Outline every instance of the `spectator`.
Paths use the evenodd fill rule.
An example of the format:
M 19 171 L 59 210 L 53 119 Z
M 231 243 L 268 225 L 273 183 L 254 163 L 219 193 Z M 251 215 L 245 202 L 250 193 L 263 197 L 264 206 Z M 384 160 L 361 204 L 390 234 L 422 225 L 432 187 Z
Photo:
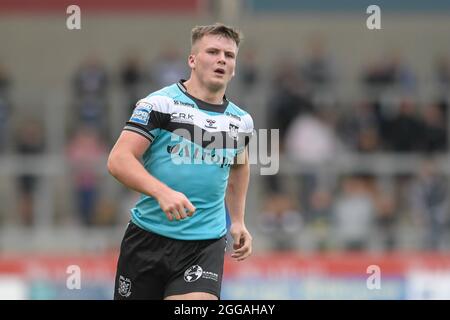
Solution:
M 285 147 L 287 155 L 300 166 L 307 170 L 300 175 L 300 193 L 299 198 L 302 205 L 302 210 L 308 213 L 310 212 L 310 202 L 311 196 L 319 184 L 319 175 L 318 170 L 321 165 L 329 164 L 330 162 L 341 149 L 341 144 L 335 136 L 332 125 L 329 121 L 325 121 L 324 112 L 321 118 L 310 115 L 299 116 L 294 121 L 290 127 L 286 137 Z
M 435 58 L 434 67 L 435 79 L 441 90 L 445 92 L 449 87 L 450 85 L 450 61 L 449 57 L 445 55 L 441 55 L 441 56 Z
M 371 62 L 363 73 L 363 81 L 370 89 L 385 89 L 391 85 L 403 90 L 410 91 L 414 89 L 416 84 L 415 76 L 412 71 L 399 53 L 394 52 L 384 57 L 380 62 Z
M 312 115 L 304 115 L 296 118 L 290 127 L 287 134 L 285 143 L 286 147 L 286 153 L 293 159 L 302 163 L 313 165 L 318 165 L 323 164 L 334 158 L 341 145 L 336 137 L 332 128 L 328 123 L 317 117 Z
M 415 222 L 425 230 L 425 238 L 424 243 L 425 249 L 436 250 L 443 248 L 449 219 L 448 212 L 448 183 L 446 177 L 438 173 L 436 162 L 432 159 L 427 159 L 421 166 L 419 173 L 413 182 L 410 191 L 410 202 Z
M 185 61 L 181 59 L 180 54 L 177 48 L 171 45 L 167 45 L 163 51 L 160 54 L 156 61 L 152 64 L 152 68 L 150 78 L 154 80 L 155 86 L 159 88 L 164 87 L 170 84 L 178 82 L 181 79 L 185 79 L 189 74 Z
M 91 56 L 84 61 L 76 72 L 74 79 L 74 86 L 75 92 L 78 98 L 82 99 L 88 96 L 105 97 L 108 83 L 108 78 L 107 73 L 105 68 L 99 59 L 95 56 Z
M 143 96 L 141 87 L 143 84 L 145 79 L 141 61 L 137 54 L 131 54 L 127 56 L 121 68 L 120 74 L 120 78 L 121 84 L 125 92 L 127 103 L 130 109 L 130 115 L 135 107 L 136 102 Z
M 447 149 L 447 120 L 444 116 L 439 106 L 434 104 L 430 104 L 425 107 L 423 114 L 424 129 L 423 130 L 423 150 L 428 153 L 437 152 L 445 152 Z
M 256 55 L 256 51 L 253 47 L 243 52 L 240 60 L 240 64 L 238 76 L 240 86 L 242 86 L 242 91 L 245 92 L 251 91 L 260 80 L 260 71 L 257 66 Z
M 346 177 L 342 184 L 342 191 L 337 197 L 335 202 L 333 222 L 333 228 L 335 232 L 337 242 L 346 250 L 367 250 L 369 243 L 369 239 L 374 221 L 374 204 L 369 192 L 366 184 L 361 178 L 351 177 Z
M 380 124 L 374 108 L 374 105 L 368 101 L 362 101 L 356 105 L 341 121 L 339 128 L 344 141 L 351 150 L 355 150 L 364 153 L 377 152 L 380 148 L 381 140 L 379 134 L 379 126 Z
M 75 113 L 76 125 L 81 122 L 81 125 L 94 125 L 101 127 L 102 131 L 106 131 L 108 115 L 107 110 L 107 100 L 108 76 L 105 68 L 99 59 L 94 56 L 92 56 L 85 60 L 76 72 L 74 79 L 75 105 L 76 115 Z
M 16 150 L 20 156 L 27 157 L 41 154 L 44 150 L 45 145 L 42 126 L 38 121 L 33 119 L 34 120 L 24 121 L 20 127 L 15 142 Z M 18 176 L 19 212 L 21 223 L 26 226 L 32 226 L 34 222 L 34 216 L 33 212 L 34 208 L 34 199 L 36 191 L 36 187 L 39 181 L 37 173 L 23 172 Z M 28 170 L 28 166 L 24 165 L 21 167 Z
M 310 39 L 308 49 L 309 50 L 308 55 L 301 67 L 301 75 L 308 85 L 312 87 L 313 90 L 317 88 L 323 87 L 327 85 L 331 85 L 334 79 L 334 73 L 331 60 L 326 51 L 324 41 L 321 36 L 315 35 Z
M 9 93 L 11 85 L 11 79 L 5 67 L 0 64 L 0 153 L 3 152 L 6 147 L 6 142 L 7 144 L 9 134 L 9 130 L 8 121 L 10 117 L 11 107 Z
M 285 135 L 292 122 L 297 116 L 308 112 L 312 112 L 314 108 L 308 94 L 305 90 L 304 85 L 295 71 L 297 68 L 295 63 L 288 58 L 280 61 L 276 68 L 274 77 L 272 80 L 273 92 L 269 102 L 268 117 L 268 128 L 276 128 L 280 130 L 280 149 L 283 153 L 284 147 Z
M 102 162 L 106 156 L 107 149 L 98 132 L 92 127 L 84 127 L 78 128 L 69 143 L 67 151 L 68 160 L 71 165 L 77 202 L 77 207 L 81 222 L 84 226 L 91 226 L 95 221 L 95 216 L 99 199 L 99 189 L 100 183 L 99 178 L 99 167 L 104 165 Z
M 330 225 L 332 221 L 333 213 L 333 194 L 324 187 L 318 187 L 311 195 L 309 202 L 309 212 L 305 215 L 306 219 L 314 232 L 317 240 L 317 244 L 316 248 L 321 251 L 329 249 L 330 245 L 329 232 Z
M 389 125 L 389 130 L 386 142 L 389 143 L 390 149 L 396 152 L 409 152 L 420 151 L 422 142 L 423 132 L 423 127 L 417 115 L 416 107 L 414 103 L 411 99 L 405 98 L 401 100 L 398 113 L 391 121 Z
M 289 197 L 283 194 L 272 194 L 268 196 L 264 206 L 265 209 L 260 216 L 259 225 L 262 232 L 265 233 L 270 240 L 271 249 L 275 251 L 287 251 L 296 249 L 296 240 L 297 240 L 302 227 L 302 222 L 300 214 Z
M 397 218 L 396 215 L 397 210 L 398 210 L 395 196 L 393 194 L 389 193 L 381 189 L 376 190 L 374 195 L 376 214 L 376 219 L 375 223 L 378 230 L 378 237 L 381 241 L 381 248 L 386 251 L 391 251 L 395 248 L 396 244 L 395 227 Z

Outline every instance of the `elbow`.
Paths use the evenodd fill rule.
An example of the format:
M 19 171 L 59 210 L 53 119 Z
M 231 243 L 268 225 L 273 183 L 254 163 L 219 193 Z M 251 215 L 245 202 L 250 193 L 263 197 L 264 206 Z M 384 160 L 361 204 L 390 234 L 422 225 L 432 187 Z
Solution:
M 235 192 L 236 187 L 234 182 L 231 178 L 228 182 L 227 189 L 227 193 L 231 193 Z
M 117 162 L 116 158 L 114 154 L 114 152 L 111 152 L 108 158 L 107 163 L 107 167 L 108 171 L 112 176 L 116 177 L 117 173 L 117 167 L 116 162 Z

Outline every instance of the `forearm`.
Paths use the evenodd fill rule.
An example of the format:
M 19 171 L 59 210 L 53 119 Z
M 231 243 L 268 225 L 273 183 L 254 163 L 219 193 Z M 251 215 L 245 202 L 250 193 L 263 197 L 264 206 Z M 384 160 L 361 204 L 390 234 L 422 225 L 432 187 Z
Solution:
M 108 161 L 108 169 L 112 176 L 113 176 L 124 185 L 138 192 L 157 198 L 159 194 L 168 188 L 166 185 L 154 177 L 145 169 L 137 158 L 133 154 L 123 153 L 110 154 Z
M 232 223 L 244 224 L 244 220 L 246 197 L 249 181 L 249 175 L 250 171 L 248 163 L 245 164 L 237 165 L 231 168 L 226 195 L 226 202 L 228 209 L 230 217 Z

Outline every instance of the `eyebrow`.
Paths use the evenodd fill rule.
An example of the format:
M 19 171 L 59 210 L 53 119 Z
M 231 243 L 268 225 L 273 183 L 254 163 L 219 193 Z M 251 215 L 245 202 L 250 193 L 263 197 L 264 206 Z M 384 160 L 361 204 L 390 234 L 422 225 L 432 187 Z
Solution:
M 216 47 L 208 47 L 207 46 L 206 51 L 211 50 L 216 50 L 218 51 L 222 50 Z M 224 50 L 224 52 L 230 54 L 235 55 L 235 52 L 233 51 L 228 50 Z

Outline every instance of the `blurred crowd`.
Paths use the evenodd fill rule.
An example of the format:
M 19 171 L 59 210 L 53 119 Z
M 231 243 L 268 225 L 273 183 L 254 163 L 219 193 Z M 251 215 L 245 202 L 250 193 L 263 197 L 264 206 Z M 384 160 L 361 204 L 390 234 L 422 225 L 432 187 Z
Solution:
M 306 233 L 316 240 L 309 246 L 314 250 L 389 250 L 402 249 L 450 250 L 449 239 L 450 213 L 447 205 L 449 193 L 447 175 L 441 161 L 448 153 L 448 117 L 450 78 L 450 58 L 443 56 L 437 57 L 431 71 L 433 78 L 424 81 L 399 53 L 391 53 L 362 67 L 357 82 L 360 95 L 354 99 L 342 99 L 337 90 L 343 78 L 333 57 L 329 55 L 321 41 L 311 43 L 309 56 L 301 62 L 288 57 L 275 66 L 270 84 L 271 90 L 267 106 L 267 128 L 280 128 L 281 153 L 302 168 L 309 168 L 295 177 L 281 174 L 266 178 L 266 200 L 263 206 L 260 227 L 270 238 L 269 246 L 276 250 L 292 250 L 306 245 L 299 235 Z M 419 159 L 421 163 L 407 173 L 405 169 L 389 175 L 379 174 L 369 168 L 340 173 L 327 170 L 341 154 L 354 154 L 374 158 L 391 155 L 396 163 L 393 167 L 400 167 L 405 156 Z M 433 93 L 426 99 L 417 94 L 421 86 L 433 86 Z M 294 184 L 285 182 L 294 179 Z
M 228 95 L 250 112 L 264 115 L 255 128 L 278 128 L 280 132 L 280 149 L 282 156 L 298 166 L 299 174 L 254 177 L 265 183 L 259 201 L 250 208 L 257 223 L 252 227 L 267 237 L 270 250 L 294 250 L 302 248 L 304 235 L 311 235 L 315 242 L 310 246 L 313 250 L 363 250 L 373 248 L 392 251 L 405 245 L 398 235 L 404 226 L 413 226 L 420 234 L 418 245 L 411 244 L 412 249 L 448 250 L 449 220 L 447 175 L 437 159 L 448 154 L 448 91 L 450 87 L 450 61 L 448 56 L 440 56 L 429 66 L 435 93 L 432 99 L 422 99 L 415 93 L 425 83 L 400 53 L 393 53 L 362 65 L 356 85 L 359 97 L 343 97 L 339 89 L 346 77 L 324 42 L 317 39 L 307 45 L 308 54 L 298 59 L 294 56 L 280 56 L 273 60 L 269 73 L 261 68 L 257 48 L 243 48 L 238 59 L 236 77 Z M 72 94 L 69 100 L 65 150 L 61 150 L 69 171 L 74 216 L 67 220 L 85 226 L 114 225 L 124 220 L 123 199 L 133 200 L 136 195 L 124 189 L 119 197 L 105 198 L 100 170 L 116 137 L 110 133 L 119 130 L 110 126 L 111 92 L 117 89 L 124 98 L 124 114 L 129 115 L 138 100 L 154 90 L 189 76 L 186 60 L 175 47 L 167 46 L 155 61 L 149 63 L 137 52 L 127 54 L 115 69 L 107 68 L 99 56 L 89 56 L 66 78 Z M 14 71 L 0 64 L 0 156 L 7 154 L 30 156 L 42 155 L 48 152 L 42 119 L 29 119 L 17 114 L 9 92 L 14 85 Z M 419 156 L 423 161 L 413 172 L 382 176 L 370 170 L 328 174 L 325 169 L 338 154 L 347 153 L 372 156 L 386 154 Z M 31 226 L 35 223 L 34 210 L 39 176 L 24 171 L 16 179 L 20 225 Z M 252 104 L 252 97 L 262 95 L 265 102 L 264 106 Z M 313 170 L 302 171 L 305 166 Z

